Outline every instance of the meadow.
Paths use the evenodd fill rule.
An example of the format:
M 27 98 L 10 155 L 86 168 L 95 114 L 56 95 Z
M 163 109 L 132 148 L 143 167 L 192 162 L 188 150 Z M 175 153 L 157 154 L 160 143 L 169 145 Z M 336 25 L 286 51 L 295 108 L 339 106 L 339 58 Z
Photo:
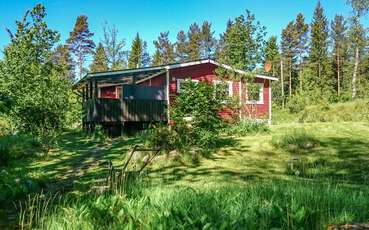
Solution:
M 107 163 L 111 161 L 117 171 L 122 168 L 129 152 L 133 146 L 142 144 L 144 136 L 111 138 L 89 137 L 79 131 L 68 131 L 61 137 L 57 147 L 35 158 L 25 158 L 21 161 L 12 161 L 0 169 L 2 176 L 1 199 L 2 204 L 0 214 L 2 218 L 1 227 L 6 228 L 12 225 L 24 229 L 152 229 L 154 225 L 156 229 L 325 229 L 330 225 L 337 225 L 349 223 L 367 223 L 369 219 L 369 125 L 366 121 L 344 122 L 340 121 L 303 123 L 296 121 L 277 120 L 275 125 L 270 126 L 269 131 L 239 137 L 224 135 L 217 151 L 193 160 L 193 156 L 172 153 L 159 155 L 139 179 L 130 181 L 130 189 L 103 190 L 109 172 Z M 141 161 L 137 158 L 135 163 L 130 166 L 133 171 Z

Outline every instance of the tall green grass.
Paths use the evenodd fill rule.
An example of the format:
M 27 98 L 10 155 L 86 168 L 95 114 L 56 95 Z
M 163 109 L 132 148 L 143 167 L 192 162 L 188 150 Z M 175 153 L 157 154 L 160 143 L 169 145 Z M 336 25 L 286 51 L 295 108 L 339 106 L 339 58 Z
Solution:
M 189 229 L 326 229 L 328 224 L 340 224 L 356 222 L 364 222 L 369 220 L 369 190 L 361 188 L 349 188 L 338 184 L 301 182 L 291 182 L 275 181 L 273 182 L 254 182 L 246 186 L 211 187 L 198 189 L 189 187 L 162 188 L 164 187 L 146 188 L 142 194 L 129 197 L 119 194 L 86 195 L 78 198 L 70 196 L 64 198 L 52 205 L 48 202 L 43 201 L 47 208 L 33 203 L 33 215 L 38 217 L 31 220 L 22 214 L 21 225 L 26 228 L 53 229 Z
M 335 122 L 358 121 L 369 121 L 369 100 L 356 100 L 349 102 L 332 104 L 320 105 L 315 105 L 306 107 L 299 115 L 299 122 Z
M 274 135 L 272 138 L 271 143 L 274 147 L 283 149 L 291 153 L 299 154 L 300 153 L 304 153 L 320 145 L 320 143 L 319 139 L 312 134 L 303 129 L 299 128 L 301 129 L 286 130 L 286 132 L 282 135 Z

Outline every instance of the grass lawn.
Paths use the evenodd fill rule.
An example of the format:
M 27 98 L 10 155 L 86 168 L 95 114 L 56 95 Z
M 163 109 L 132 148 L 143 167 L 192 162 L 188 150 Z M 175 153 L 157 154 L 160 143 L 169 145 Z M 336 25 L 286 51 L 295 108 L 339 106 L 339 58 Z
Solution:
M 229 203 L 232 195 L 240 205 L 238 210 L 255 208 L 250 215 L 248 221 L 234 214 L 221 217 L 226 221 L 244 220 L 244 226 L 254 227 L 246 223 L 261 219 L 258 213 L 254 218 L 251 214 L 260 208 L 260 202 L 250 207 L 243 202 L 251 202 L 248 197 L 265 196 L 265 202 L 272 202 L 274 198 L 270 194 L 283 194 L 286 187 L 293 188 L 295 183 L 299 184 L 294 191 L 307 199 L 313 199 L 320 204 L 319 194 L 336 194 L 333 199 L 319 208 L 337 208 L 338 212 L 327 216 L 328 220 L 339 223 L 343 221 L 369 221 L 369 213 L 354 213 L 369 208 L 369 184 L 369 123 L 352 122 L 342 123 L 280 124 L 271 126 L 270 133 L 231 139 L 225 136 L 223 146 L 219 151 L 201 159 L 195 163 L 183 160 L 173 161 L 172 156 L 162 156 L 150 166 L 147 178 L 150 186 L 144 189 L 143 196 L 129 201 L 133 213 L 138 219 L 138 213 L 152 212 L 165 216 L 165 206 L 167 199 L 185 194 L 181 201 L 185 207 L 191 200 L 191 196 L 199 200 L 199 210 L 185 209 L 194 213 L 200 212 L 211 199 L 215 199 L 214 205 L 219 204 L 216 209 L 203 212 L 220 212 L 212 217 L 205 217 L 204 222 L 200 219 L 187 227 L 203 227 L 209 222 L 212 229 L 222 226 L 210 224 L 222 213 L 222 208 L 231 212 L 238 209 L 218 202 L 223 199 Z M 120 168 L 128 152 L 134 145 L 142 143 L 139 138 L 120 138 L 107 141 L 103 144 L 85 137 L 82 133 L 65 133 L 58 148 L 53 150 L 44 159 L 14 162 L 9 167 L 1 169 L 12 175 L 25 174 L 36 181 L 42 190 L 54 193 L 64 191 L 79 196 L 84 196 L 91 187 L 102 182 L 107 172 L 106 161 L 111 160 L 116 167 Z M 307 143 L 307 149 L 298 149 L 291 143 L 284 148 L 274 145 L 274 140 L 279 140 L 290 133 L 294 134 L 297 130 L 302 131 L 309 136 L 311 143 Z M 264 217 L 269 219 L 261 229 L 267 229 L 275 225 L 284 228 L 298 222 L 274 222 L 269 217 L 278 214 L 270 213 Z M 133 226 L 144 228 L 144 223 L 155 224 L 163 223 L 158 216 L 146 217 L 137 222 L 132 222 Z M 84 202 L 95 209 L 95 198 L 89 198 L 88 201 L 79 201 L 69 214 L 73 216 L 81 214 L 79 209 Z M 58 228 L 64 225 L 60 222 L 67 213 L 53 215 L 48 218 L 59 224 L 51 227 Z M 318 221 L 309 219 L 289 229 L 295 229 L 299 226 L 309 226 Z M 119 210 L 112 213 L 113 223 L 131 223 L 117 218 Z M 80 219 L 81 223 L 91 223 L 80 227 L 84 229 L 94 229 L 94 224 Z M 112 197 L 104 197 L 106 208 L 111 207 Z M 275 204 L 287 203 L 281 198 L 276 198 Z M 320 184 L 310 191 L 311 183 Z M 303 216 L 312 216 L 299 209 L 295 212 L 304 212 Z M 227 225 L 237 229 L 243 225 Z M 308 203 L 300 201 L 299 208 Z M 178 223 L 187 223 L 186 219 L 181 219 Z M 118 207 L 128 209 L 125 203 Z M 348 198 L 344 195 L 350 193 L 353 197 Z M 187 188 L 195 189 L 195 195 Z M 149 199 L 148 203 L 142 201 L 145 197 Z M 155 202 L 161 202 L 161 206 L 155 206 Z M 220 191 L 218 195 L 213 195 L 214 191 Z M 348 199 L 346 204 L 338 205 Z M 3 210 L 2 212 L 5 217 L 7 212 Z M 179 195 L 174 191 L 182 191 Z M 334 186 L 328 188 L 325 184 Z M 7 210 L 12 205 L 7 205 Z M 131 220 L 137 220 L 131 216 Z M 317 222 L 327 224 L 323 221 Z

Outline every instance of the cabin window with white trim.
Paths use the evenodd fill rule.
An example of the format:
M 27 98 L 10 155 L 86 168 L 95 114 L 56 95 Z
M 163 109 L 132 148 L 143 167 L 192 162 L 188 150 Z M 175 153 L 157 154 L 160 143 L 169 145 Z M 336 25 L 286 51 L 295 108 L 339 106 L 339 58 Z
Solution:
M 181 93 L 181 86 L 184 82 L 189 81 L 191 81 L 195 83 L 196 85 L 199 81 L 200 80 L 188 79 L 177 79 L 177 93 Z
M 225 91 L 226 95 L 230 96 L 229 97 L 233 96 L 233 82 L 231 81 L 225 81 L 224 83 L 226 84 Z M 213 84 L 215 87 L 220 84 L 222 84 L 222 81 L 218 80 L 214 80 L 213 83 Z
M 247 98 L 246 103 L 249 104 L 264 104 L 264 94 L 263 96 L 264 84 L 262 83 L 255 83 L 250 90 L 246 91 L 247 93 Z

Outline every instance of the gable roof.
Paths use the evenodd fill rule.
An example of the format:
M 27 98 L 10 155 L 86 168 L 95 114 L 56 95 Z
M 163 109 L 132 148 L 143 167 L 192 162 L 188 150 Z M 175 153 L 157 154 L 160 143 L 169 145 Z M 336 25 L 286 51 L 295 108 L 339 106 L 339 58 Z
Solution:
M 174 63 L 163 65 L 158 66 L 128 69 L 113 71 L 97 72 L 85 74 L 87 75 L 78 81 L 77 84 L 93 78 L 99 81 L 117 81 L 119 78 L 119 81 L 123 80 L 126 78 L 130 78 L 135 77 L 136 81 L 141 81 L 149 79 L 149 78 L 157 76 L 167 70 L 186 67 L 198 65 L 203 64 L 211 64 L 230 70 L 232 70 L 240 74 L 247 74 L 247 72 L 242 70 L 236 69 L 228 65 L 222 64 L 214 60 L 210 59 L 202 59 L 198 60 L 179 63 Z M 274 77 L 256 74 L 256 78 L 278 81 L 278 79 Z

